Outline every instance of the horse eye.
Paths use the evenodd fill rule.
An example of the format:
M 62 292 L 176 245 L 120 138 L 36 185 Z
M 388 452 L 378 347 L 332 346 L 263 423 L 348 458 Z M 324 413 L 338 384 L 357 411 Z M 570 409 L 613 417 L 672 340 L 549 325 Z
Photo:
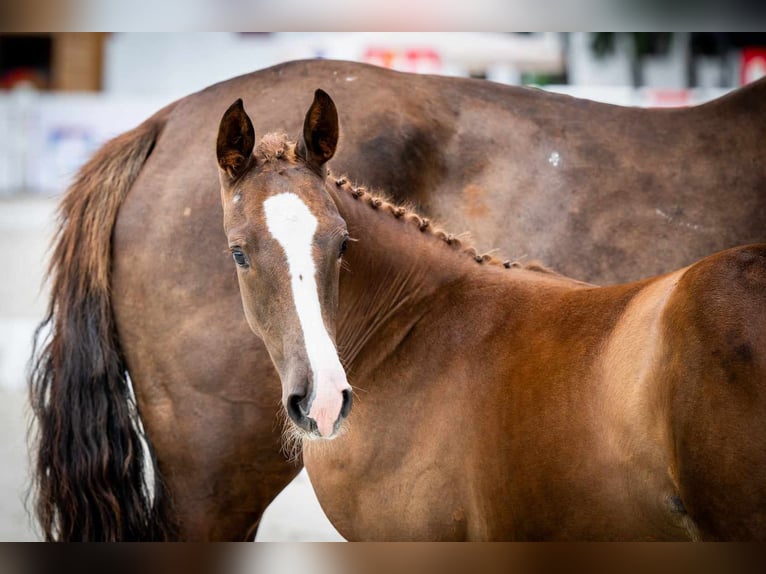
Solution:
M 249 266 L 246 257 L 242 251 L 238 249 L 232 251 L 232 255 L 234 260 L 237 265 L 244 268 Z
M 347 249 L 347 243 L 348 243 L 347 239 L 344 239 L 339 249 L 338 259 L 339 258 L 341 258 L 346 251 Z

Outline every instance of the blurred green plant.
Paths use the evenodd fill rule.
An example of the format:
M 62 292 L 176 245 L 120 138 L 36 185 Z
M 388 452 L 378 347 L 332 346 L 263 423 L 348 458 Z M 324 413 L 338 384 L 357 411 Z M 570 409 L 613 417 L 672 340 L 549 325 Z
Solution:
M 591 34 L 591 48 L 596 58 L 603 58 L 615 53 L 618 37 L 625 37 L 629 38 L 631 75 L 634 87 L 639 87 L 644 84 L 643 71 L 643 63 L 645 58 L 649 56 L 662 56 L 668 54 L 673 37 L 673 33 L 669 32 L 599 32 Z
M 615 50 L 617 36 L 625 36 L 631 38 L 631 45 L 634 56 L 641 59 L 647 56 L 667 55 L 672 39 L 673 33 L 669 32 L 636 32 L 626 33 L 604 32 L 592 33 L 591 46 L 594 54 L 598 57 L 604 57 L 613 54 Z

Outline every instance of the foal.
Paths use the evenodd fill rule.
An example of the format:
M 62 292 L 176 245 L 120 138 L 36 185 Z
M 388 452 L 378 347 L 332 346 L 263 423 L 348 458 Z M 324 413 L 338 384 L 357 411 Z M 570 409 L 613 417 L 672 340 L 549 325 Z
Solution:
M 414 213 L 326 175 L 325 164 L 334 154 L 338 138 L 337 112 L 330 97 L 318 89 L 297 144 L 269 134 L 256 145 L 253 127 L 239 100 L 232 105 L 221 120 L 217 148 L 225 229 L 234 258 L 247 322 L 264 341 L 282 380 L 284 408 L 293 424 L 312 440 L 304 444 L 304 462 L 323 508 L 339 532 L 349 539 L 417 540 L 765 539 L 766 527 L 766 244 L 719 252 L 675 273 L 602 289 L 539 269 L 528 269 L 475 252 Z M 353 413 L 349 381 L 356 389 Z

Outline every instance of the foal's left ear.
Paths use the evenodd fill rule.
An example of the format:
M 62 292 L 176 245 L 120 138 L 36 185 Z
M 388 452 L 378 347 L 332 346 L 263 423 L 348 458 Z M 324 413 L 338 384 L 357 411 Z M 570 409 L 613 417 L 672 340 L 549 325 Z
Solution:
M 328 94 L 320 89 L 316 89 L 314 99 L 305 117 L 303 129 L 303 141 L 297 152 L 305 159 L 317 166 L 321 166 L 333 157 L 337 146 L 339 130 L 337 110 L 333 101 Z
M 242 99 L 237 99 L 225 112 L 220 123 L 216 148 L 219 167 L 227 174 L 230 179 L 234 179 L 243 173 L 246 169 L 255 144 L 255 132 L 251 121 L 244 109 Z

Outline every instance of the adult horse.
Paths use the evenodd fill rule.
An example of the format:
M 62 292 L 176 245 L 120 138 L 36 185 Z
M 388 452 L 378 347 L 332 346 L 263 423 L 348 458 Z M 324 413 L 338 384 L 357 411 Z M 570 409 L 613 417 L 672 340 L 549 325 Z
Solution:
M 610 287 L 595 287 L 544 271 L 523 269 L 478 254 L 426 220 L 324 172 L 338 142 L 337 112 L 330 96 L 318 89 L 297 145 L 271 133 L 255 144 L 253 126 L 238 99 L 221 120 L 217 149 L 225 230 L 234 260 L 248 324 L 264 341 L 282 380 L 284 406 L 294 424 L 308 438 L 323 441 L 303 448 L 304 462 L 324 511 L 342 534 L 351 539 L 411 540 L 668 539 L 766 540 L 766 276 L 766 244 L 733 248 L 666 275 Z M 358 390 L 359 404 L 352 410 L 347 374 Z
M 51 261 L 52 289 L 48 317 L 53 334 L 36 361 L 31 390 L 40 431 L 35 464 L 38 514 L 46 539 L 242 539 L 252 536 L 264 508 L 299 469 L 285 463 L 273 417 L 279 401 L 278 378 L 260 342 L 248 335 L 233 271 L 225 256 L 225 238 L 220 228 L 217 167 L 211 154 L 221 113 L 239 95 L 267 130 L 298 130 L 306 96 L 319 84 L 329 90 L 344 109 L 343 150 L 332 160 L 336 170 L 416 204 L 460 230 L 471 230 L 482 245 L 540 259 L 578 278 L 603 282 L 628 279 L 684 265 L 710 251 L 766 237 L 761 143 L 764 133 L 766 83 L 755 84 L 713 103 L 685 110 L 649 110 L 622 108 L 482 81 L 405 74 L 351 62 L 309 61 L 288 63 L 218 84 L 170 105 L 133 130 L 106 144 L 83 168 L 61 203 L 61 225 Z M 126 373 L 130 372 L 145 429 L 157 458 L 155 494 L 145 491 Z M 169 490 L 175 509 L 167 507 Z

